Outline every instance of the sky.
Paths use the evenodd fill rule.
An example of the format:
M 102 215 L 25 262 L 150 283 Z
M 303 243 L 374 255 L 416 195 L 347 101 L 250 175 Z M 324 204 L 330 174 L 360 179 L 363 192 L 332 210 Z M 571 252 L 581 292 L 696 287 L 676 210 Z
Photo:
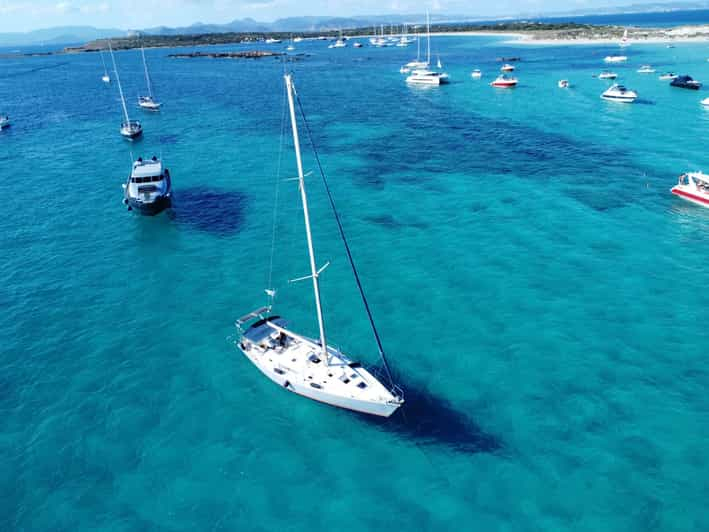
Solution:
M 629 5 L 634 0 L 502 0 L 475 2 L 466 0 L 242 0 L 0 0 L 0 33 L 11 32 L 21 32 L 56 26 L 83 25 L 102 28 L 137 29 L 158 26 L 186 26 L 196 22 L 211 23 L 224 23 L 239 18 L 251 17 L 259 21 L 268 22 L 282 17 L 308 15 L 333 16 L 421 13 L 428 8 L 431 12 L 487 16 L 564 11 L 609 5 Z

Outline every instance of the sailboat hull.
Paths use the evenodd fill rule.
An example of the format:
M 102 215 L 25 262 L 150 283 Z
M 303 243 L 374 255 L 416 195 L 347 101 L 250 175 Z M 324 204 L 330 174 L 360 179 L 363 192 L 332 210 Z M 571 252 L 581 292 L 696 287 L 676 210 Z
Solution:
M 246 350 L 242 344 L 236 344 L 240 351 L 266 376 L 272 381 L 289 392 L 332 406 L 362 413 L 384 417 L 390 417 L 402 404 L 397 402 L 379 402 L 362 400 L 329 393 L 322 388 L 313 387 L 318 384 L 305 378 L 294 376 L 284 369 L 284 365 L 276 364 L 264 353 L 260 353 L 255 349 Z

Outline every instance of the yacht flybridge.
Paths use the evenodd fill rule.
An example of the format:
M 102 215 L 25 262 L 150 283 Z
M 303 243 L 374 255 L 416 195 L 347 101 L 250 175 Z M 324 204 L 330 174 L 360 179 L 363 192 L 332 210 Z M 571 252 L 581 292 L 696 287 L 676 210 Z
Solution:
M 140 214 L 152 216 L 158 214 L 171 206 L 171 199 L 172 195 L 169 169 L 163 168 L 162 161 L 154 156 L 149 160 L 139 159 L 133 163 L 131 173 L 126 183 L 122 184 L 124 191 L 124 202 L 130 210 L 135 210 Z
M 679 176 L 678 183 L 671 190 L 672 193 L 692 203 L 709 208 L 709 175 L 699 172 L 689 172 Z
M 151 80 L 149 75 L 143 46 L 141 46 L 141 51 L 148 94 L 147 96 L 140 96 L 138 104 L 143 109 L 150 111 L 159 111 L 162 104 L 158 102 L 154 99 L 152 88 Z
M 324 175 L 323 182 L 332 208 L 372 327 L 389 384 L 385 387 L 372 373 L 327 342 L 320 296 L 319 279 L 324 267 L 318 269 L 316 265 L 300 148 L 294 99 L 297 97 L 291 76 L 287 73 L 285 80 L 298 174 L 299 188 L 303 211 L 311 274 L 303 278 L 312 280 L 316 313 L 320 334 L 319 339 L 312 339 L 292 331 L 284 319 L 271 313 L 271 306 L 260 308 L 238 319 L 235 324 L 239 333 L 236 346 L 264 375 L 285 389 L 308 398 L 334 406 L 368 414 L 389 417 L 404 403 L 403 392 L 394 383 L 391 377 L 378 334 L 362 289 L 338 215 Z M 272 304 L 275 291 L 269 288 L 268 292 Z
M 109 49 L 113 65 L 115 78 L 118 86 L 124 118 L 120 128 L 120 134 L 127 139 L 132 140 L 140 136 L 143 131 L 140 121 L 130 119 L 127 108 L 121 84 L 116 65 L 115 59 L 110 42 L 109 40 Z

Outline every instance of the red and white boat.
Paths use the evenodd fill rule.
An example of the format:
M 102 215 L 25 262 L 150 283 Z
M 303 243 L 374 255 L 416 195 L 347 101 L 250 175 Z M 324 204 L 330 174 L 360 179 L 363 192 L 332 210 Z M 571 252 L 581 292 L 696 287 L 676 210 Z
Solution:
M 678 184 L 671 189 L 672 193 L 692 203 L 709 208 L 709 175 L 699 172 L 689 172 L 679 176 Z
M 516 86 L 518 82 L 517 78 L 505 76 L 504 74 L 497 77 L 494 81 L 489 84 L 494 87 L 505 88 L 512 88 Z

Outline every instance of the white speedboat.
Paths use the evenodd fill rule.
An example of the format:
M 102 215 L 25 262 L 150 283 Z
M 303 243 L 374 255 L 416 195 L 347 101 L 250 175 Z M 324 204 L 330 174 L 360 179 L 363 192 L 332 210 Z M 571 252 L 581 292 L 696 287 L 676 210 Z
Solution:
M 294 43 L 298 43 L 303 41 L 303 38 L 301 37 L 295 37 L 293 40 Z
M 652 66 L 648 65 L 642 65 L 637 71 L 637 73 L 644 73 L 642 74 L 649 73 L 655 73 L 656 71 Z
M 477 69 L 474 69 L 471 73 L 471 77 L 475 79 L 479 79 L 482 77 L 482 73 L 481 70 Z
M 501 72 L 511 72 L 515 70 L 515 68 L 513 65 L 509 64 L 504 64 L 500 69 Z
M 569 88 L 570 84 L 568 80 L 564 79 L 558 81 L 558 87 L 561 88 Z
M 605 71 L 601 72 L 598 76 L 599 79 L 615 79 L 617 78 L 617 74 L 613 72 Z
M 133 163 L 131 173 L 126 183 L 122 184 L 124 192 L 124 202 L 130 210 L 134 210 L 143 215 L 155 215 L 170 207 L 172 195 L 169 170 L 163 167 L 161 160 L 154 156 L 149 160 L 139 159 Z
M 281 39 L 271 38 L 267 38 L 265 41 L 266 44 L 274 44 L 281 43 L 282 41 Z
M 4 129 L 10 126 L 11 122 L 9 116 L 5 115 L 0 115 L 0 130 Z
M 666 73 L 665 73 L 659 76 L 659 80 L 673 80 L 677 78 L 678 76 L 677 74 L 670 72 Z
M 615 55 L 611 56 L 607 56 L 604 58 L 604 62 L 609 63 L 617 63 L 626 62 L 628 58 L 627 56 L 621 55 Z
M 361 48 L 363 46 L 362 43 L 356 41 L 356 42 L 353 43 L 353 47 L 356 48 Z
M 155 99 L 153 93 L 151 79 L 148 72 L 147 64 L 143 47 L 141 45 L 141 52 L 144 69 L 144 73 L 148 92 L 148 96 L 139 96 L 138 104 L 142 109 L 155 112 L 160 110 L 162 104 Z
M 709 97 L 706 98 L 700 101 L 700 103 L 702 106 L 709 107 Z
M 514 88 L 518 83 L 518 79 L 514 77 L 509 77 L 504 74 L 502 74 L 489 84 L 493 87 L 502 88 Z
M 317 268 L 302 164 L 294 99 L 294 88 L 291 76 L 286 74 L 285 78 L 298 174 L 299 186 L 309 258 L 310 274 L 302 280 L 311 280 L 319 329 L 319 339 L 314 339 L 292 331 L 284 318 L 271 314 L 272 306 L 262 307 L 238 319 L 235 323 L 239 336 L 235 342 L 236 348 L 267 377 L 283 389 L 313 400 L 341 408 L 382 417 L 390 417 L 404 402 L 403 391 L 393 382 L 375 324 L 371 316 L 354 264 L 349 256 L 351 266 L 367 311 L 388 382 L 387 386 L 360 364 L 327 342 L 320 292 L 320 278 L 325 267 Z M 340 225 L 340 236 L 347 246 L 344 232 Z M 273 299 L 276 290 L 268 289 L 267 294 Z
M 692 203 L 705 207 L 709 207 L 709 175 L 699 172 L 689 172 L 679 176 L 678 183 L 671 190 L 672 193 Z
M 638 96 L 636 92 L 628 89 L 622 85 L 615 84 L 601 94 L 601 98 L 611 101 L 626 103 L 631 103 L 635 101 Z
M 120 133 L 125 139 L 132 140 L 142 135 L 143 131 L 142 125 L 140 121 L 130 119 L 127 108 L 115 60 L 110 41 L 109 42 L 109 50 L 113 64 L 114 72 L 119 92 L 123 114 L 123 120 L 120 127 Z

